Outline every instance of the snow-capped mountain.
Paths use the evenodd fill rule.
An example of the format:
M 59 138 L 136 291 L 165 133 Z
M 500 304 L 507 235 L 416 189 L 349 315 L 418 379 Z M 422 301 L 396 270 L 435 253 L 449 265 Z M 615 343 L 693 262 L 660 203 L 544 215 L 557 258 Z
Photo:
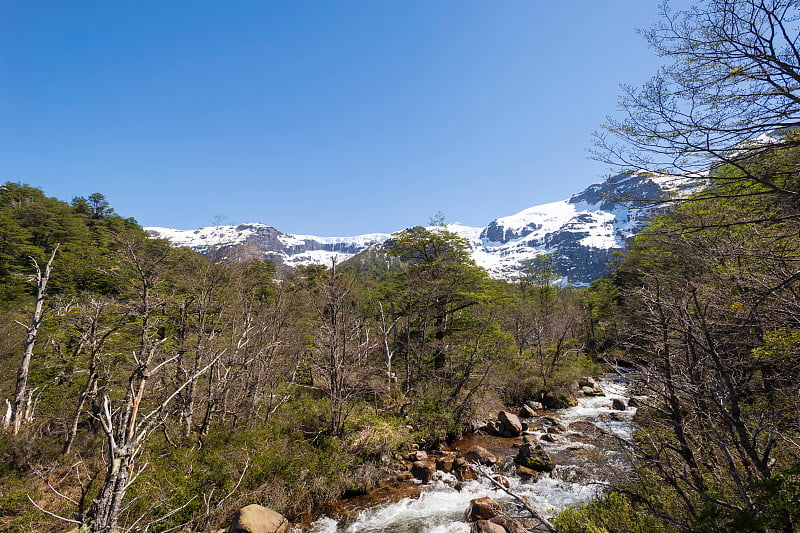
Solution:
M 247 223 L 236 226 L 229 225 L 205 227 L 194 230 L 181 230 L 158 227 L 148 227 L 144 229 L 153 236 L 169 240 L 174 247 L 190 248 L 216 259 L 237 259 L 266 258 L 288 267 L 311 264 L 319 264 L 330 265 L 334 258 L 338 264 L 372 245 L 386 241 L 392 235 L 379 233 L 361 235 L 353 237 L 321 237 L 317 236 L 288 234 L 262 223 Z
M 518 276 L 522 265 L 541 254 L 550 254 L 554 259 L 556 270 L 563 282 L 579 285 L 587 284 L 606 272 L 615 252 L 625 248 L 629 239 L 644 227 L 651 212 L 653 203 L 686 194 L 698 186 L 696 179 L 636 174 L 620 174 L 590 187 L 566 200 L 531 207 L 514 215 L 497 218 L 481 229 L 452 223 L 446 228 L 464 238 L 470 243 L 475 261 L 494 277 L 512 279 Z M 385 234 L 368 234 L 351 237 L 324 237 L 288 234 L 262 223 L 249 223 L 237 226 L 214 226 L 191 230 L 179 230 L 155 227 L 144 228 L 153 236 L 168 239 L 175 247 L 188 247 L 217 259 L 267 258 L 289 267 L 307 264 L 331 264 L 332 259 L 341 262 L 366 249 L 384 242 L 392 236 Z
M 588 188 L 566 200 L 531 207 L 516 214 L 496 219 L 483 228 L 477 238 L 469 231 L 461 231 L 455 226 L 452 230 L 470 240 L 476 262 L 488 270 L 493 277 L 511 279 L 518 276 L 522 265 L 543 253 L 551 255 L 562 282 L 580 285 L 587 284 L 607 272 L 616 252 L 624 250 L 631 237 L 643 229 L 658 202 L 688 194 L 698 186 L 698 180 L 694 179 L 636 174 L 620 174 Z

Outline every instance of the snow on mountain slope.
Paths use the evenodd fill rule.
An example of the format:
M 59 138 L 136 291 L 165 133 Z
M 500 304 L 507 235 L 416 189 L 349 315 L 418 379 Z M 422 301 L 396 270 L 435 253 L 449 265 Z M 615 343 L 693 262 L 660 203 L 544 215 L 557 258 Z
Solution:
M 523 265 L 541 254 L 550 254 L 562 282 L 581 285 L 587 284 L 606 272 L 615 252 L 625 248 L 629 239 L 644 227 L 655 203 L 690 193 L 699 186 L 697 179 L 639 174 L 620 174 L 588 188 L 566 200 L 531 207 L 516 214 L 496 219 L 481 229 L 457 224 L 447 224 L 446 229 L 461 236 L 469 243 L 476 263 L 497 278 L 513 279 L 518 276 Z M 347 237 L 327 237 L 288 234 L 261 223 L 249 223 L 237 226 L 214 226 L 192 230 L 178 230 L 156 227 L 144 228 L 154 236 L 168 239 L 174 246 L 191 248 L 217 259 L 247 258 L 256 257 L 267 258 L 290 267 L 309 264 L 331 264 L 332 259 L 341 262 L 369 247 L 386 241 L 391 235 L 378 233 Z
M 290 267 L 311 264 L 321 264 L 330 265 L 332 260 L 342 262 L 370 245 L 383 242 L 389 238 L 389 234 L 368 234 L 351 237 L 320 237 L 308 235 L 289 235 L 263 223 L 247 223 L 240 225 L 213 226 L 190 230 L 180 230 L 158 227 L 148 227 L 144 229 L 153 236 L 169 240 L 173 246 L 189 248 L 217 259 L 250 258 L 254 257 L 267 258 Z
M 462 236 L 470 243 L 476 263 L 486 269 L 493 277 L 511 279 L 518 277 L 523 265 L 542 253 L 550 255 L 562 282 L 583 285 L 607 272 L 616 252 L 625 249 L 629 240 L 645 226 L 656 205 L 668 199 L 687 195 L 703 184 L 698 179 L 638 174 L 621 174 L 591 186 L 566 200 L 531 207 L 516 214 L 495 219 L 476 235 L 475 229 L 451 224 L 448 229 Z

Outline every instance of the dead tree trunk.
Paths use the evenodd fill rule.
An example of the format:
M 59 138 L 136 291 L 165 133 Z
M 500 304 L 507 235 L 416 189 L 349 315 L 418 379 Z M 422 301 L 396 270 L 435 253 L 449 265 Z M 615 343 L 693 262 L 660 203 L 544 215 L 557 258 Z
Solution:
M 175 360 L 174 356 L 152 369 L 142 366 L 132 375 L 126 396 L 119 414 L 115 416 L 110 408 L 108 396 L 104 396 L 102 411 L 99 418 L 107 439 L 107 454 L 106 477 L 99 493 L 86 510 L 80 509 L 81 531 L 90 531 L 94 533 L 110 533 L 115 532 L 126 491 L 145 467 L 140 467 L 137 472 L 136 460 L 151 432 L 163 423 L 167 407 L 184 389 L 217 362 L 222 355 L 221 352 L 206 366 L 190 377 L 145 416 L 139 418 L 138 414 L 147 378 Z
M 17 436 L 24 417 L 29 369 L 38 332 L 42 319 L 44 299 L 47 285 L 51 272 L 52 264 L 59 246 L 57 243 L 43 272 L 36 260 L 32 258 L 36 271 L 37 293 L 34 309 L 30 325 L 27 329 L 22 361 L 18 373 L 15 392 L 10 414 L 10 423 L 12 435 Z

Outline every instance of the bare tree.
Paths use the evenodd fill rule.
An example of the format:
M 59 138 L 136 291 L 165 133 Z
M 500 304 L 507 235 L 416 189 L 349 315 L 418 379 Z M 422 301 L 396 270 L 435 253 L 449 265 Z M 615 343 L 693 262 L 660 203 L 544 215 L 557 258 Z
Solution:
M 104 349 L 109 340 L 124 324 L 128 318 L 129 314 L 123 310 L 108 326 L 103 324 L 103 315 L 113 304 L 98 298 L 91 298 L 81 309 L 76 327 L 78 334 L 78 342 L 73 354 L 75 360 L 84 350 L 89 358 L 86 364 L 86 381 L 80 391 L 73 416 L 69 425 L 63 449 L 64 455 L 69 453 L 77 435 L 79 423 L 84 411 L 86 403 L 98 394 L 98 385 L 101 375 L 101 361 Z
M 37 261 L 31 258 L 36 271 L 35 279 L 37 286 L 37 293 L 33 312 L 30 324 L 26 326 L 22 324 L 27 330 L 26 340 L 24 344 L 23 357 L 18 372 L 14 397 L 11 405 L 9 422 L 13 436 L 17 435 L 25 417 L 24 413 L 30 411 L 30 399 L 31 395 L 28 390 L 28 377 L 30 364 L 43 314 L 43 306 L 46 293 L 47 284 L 50 278 L 52 265 L 60 244 L 56 244 L 43 272 Z M 26 409 L 26 395 L 28 396 Z
M 624 169 L 680 175 L 704 174 L 708 168 L 724 163 L 738 170 L 732 175 L 711 174 L 717 179 L 742 180 L 764 186 L 763 194 L 776 193 L 793 197 L 800 195 L 796 187 L 786 186 L 783 174 L 762 173 L 748 163 L 765 152 L 800 145 L 799 136 L 780 134 L 800 125 L 800 5 L 794 0 L 707 0 L 687 11 L 673 12 L 666 1 L 662 5 L 661 22 L 643 33 L 654 50 L 671 62 L 641 88 L 625 86 L 621 102 L 622 118 L 610 117 L 602 132 L 596 136 L 596 158 Z
M 334 435 L 341 435 L 344 430 L 344 425 L 354 405 L 353 399 L 365 390 L 365 379 L 370 370 L 367 359 L 371 352 L 377 345 L 376 340 L 370 336 L 370 328 L 358 310 L 356 301 L 357 293 L 355 278 L 339 271 L 334 262 L 330 271 L 325 273 L 314 289 L 317 318 L 313 364 L 322 377 L 323 387 L 327 393 L 330 404 L 329 431 Z

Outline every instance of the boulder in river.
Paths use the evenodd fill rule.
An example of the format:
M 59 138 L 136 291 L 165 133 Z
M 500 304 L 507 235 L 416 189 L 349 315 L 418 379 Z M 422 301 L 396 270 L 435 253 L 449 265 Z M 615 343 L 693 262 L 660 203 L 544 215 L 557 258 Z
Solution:
M 612 400 L 612 409 L 616 410 L 623 411 L 627 409 L 627 407 L 623 399 L 615 398 L 613 399 Z
M 525 401 L 525 405 L 529 407 L 535 411 L 540 411 L 544 410 L 544 406 L 541 402 L 532 400 Z
M 593 434 L 596 433 L 600 433 L 600 429 L 593 423 L 589 421 L 583 420 L 577 420 L 570 423 L 568 427 L 571 430 L 583 433 Z
M 436 465 L 437 469 L 446 472 L 452 471 L 454 462 L 454 457 L 449 455 L 445 455 L 436 459 Z
M 455 475 L 458 481 L 465 481 L 477 479 L 477 474 L 473 466 L 472 466 L 462 457 L 457 457 L 453 463 L 452 473 Z
M 488 520 L 494 517 L 501 515 L 503 511 L 502 505 L 494 499 L 487 497 L 484 497 L 471 500 L 468 508 L 465 513 L 465 518 L 467 522 L 473 522 L 479 520 Z
M 517 464 L 516 471 L 517 476 L 523 479 L 535 481 L 539 479 L 542 473 L 537 471 Z
M 472 523 L 470 527 L 470 533 L 508 533 L 507 529 L 501 525 L 488 520 L 479 520 Z
M 414 462 L 411 468 L 411 472 L 414 477 L 421 480 L 423 483 L 427 483 L 432 480 L 436 470 L 436 466 L 434 462 L 427 460 L 419 461 Z
M 531 418 L 536 416 L 536 411 L 530 406 L 526 404 L 520 408 L 519 415 L 520 418 Z
M 510 489 L 510 483 L 509 479 L 505 476 L 501 475 L 496 475 L 498 476 L 494 476 L 493 480 L 507 489 Z
M 470 533 L 507 533 L 507 530 L 501 525 L 488 520 L 479 520 L 472 523 L 470 527 Z
M 596 385 L 595 379 L 589 376 L 586 376 L 584 377 L 579 378 L 577 383 L 579 387 L 588 387 L 593 389 L 597 386 Z
M 521 434 L 523 430 L 522 424 L 518 416 L 506 411 L 501 411 L 498 415 L 498 419 L 502 425 L 503 431 L 511 434 L 511 436 L 517 436 Z
M 559 420 L 553 417 L 546 416 L 548 417 L 542 417 L 540 420 L 541 425 L 546 428 L 547 433 L 563 433 L 567 429 L 561 424 Z
M 272 510 L 257 504 L 251 504 L 241 509 L 232 517 L 230 525 L 228 529 L 229 533 L 285 533 L 289 531 L 290 525 L 287 519 L 280 514 Z
M 530 524 L 526 524 L 519 520 L 503 516 L 499 516 L 491 519 L 490 522 L 501 526 L 504 528 L 504 532 L 509 533 L 528 533 L 532 530 Z
M 548 454 L 544 449 L 540 443 L 529 436 L 525 436 L 521 447 L 517 455 L 514 459 L 515 463 L 530 469 L 543 472 L 550 472 L 555 468 L 555 464 Z
M 476 445 L 469 448 L 469 449 L 464 455 L 464 459 L 469 462 L 489 466 L 493 465 L 497 463 L 497 457 L 493 454 L 484 448 Z
M 571 407 L 577 404 L 574 399 L 570 396 L 555 393 L 551 391 L 545 392 L 542 397 L 541 402 L 547 409 L 563 409 Z

